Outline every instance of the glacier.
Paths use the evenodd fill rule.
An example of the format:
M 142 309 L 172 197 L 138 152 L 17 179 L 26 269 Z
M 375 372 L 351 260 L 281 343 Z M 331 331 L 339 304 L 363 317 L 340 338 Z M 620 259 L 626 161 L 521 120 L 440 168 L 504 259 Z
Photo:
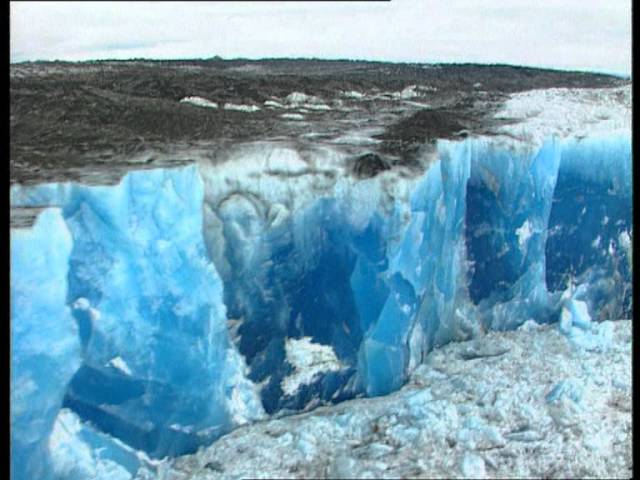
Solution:
M 469 340 L 491 330 L 514 330 L 530 319 L 538 323 L 556 323 L 577 341 L 588 343 L 600 320 L 631 317 L 631 278 L 632 203 L 630 135 L 591 135 L 582 139 L 550 136 L 539 143 L 481 138 L 438 142 L 423 176 L 400 180 L 390 171 L 359 181 L 319 166 L 345 164 L 345 159 L 328 147 L 302 153 L 287 145 L 245 145 L 220 165 L 202 161 L 187 166 L 131 171 L 115 185 L 85 185 L 74 182 L 11 186 L 11 206 L 45 208 L 32 226 L 11 229 L 12 366 L 12 471 L 16 478 L 131 478 L 153 469 L 161 459 L 193 452 L 240 425 L 270 416 L 296 412 L 361 396 L 380 396 L 400 389 L 429 352 L 452 341 Z

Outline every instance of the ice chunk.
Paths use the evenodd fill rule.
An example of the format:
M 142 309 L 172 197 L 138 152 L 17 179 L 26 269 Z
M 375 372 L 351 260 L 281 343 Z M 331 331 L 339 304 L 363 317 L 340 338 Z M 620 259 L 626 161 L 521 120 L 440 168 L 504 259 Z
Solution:
M 357 100 L 361 100 L 365 98 L 365 94 L 357 91 L 343 91 L 342 94 L 345 98 L 348 98 Z
M 135 451 L 107 436 L 96 431 L 89 425 L 82 422 L 75 413 L 67 409 L 62 409 L 56 418 L 54 427 L 49 440 L 49 447 L 52 454 L 52 462 L 56 477 L 68 480 L 81 480 L 89 478 L 99 480 L 132 480 L 138 472 L 145 469 Z
M 282 108 L 285 106 L 281 103 L 273 100 L 268 100 L 264 102 L 264 104 L 266 107 L 277 108 Z
M 299 339 L 288 339 L 285 344 L 286 358 L 289 363 L 294 367 L 294 372 L 283 380 L 282 385 L 283 392 L 287 395 L 291 395 L 303 384 L 309 384 L 318 373 L 323 372 L 340 370 L 342 367 L 332 348 L 329 346 L 312 343 L 310 337 L 303 337 Z
M 407 100 L 415 98 L 419 96 L 418 92 L 416 92 L 417 85 L 411 85 L 406 87 L 401 91 L 399 92 L 395 92 L 391 95 L 395 98 L 397 98 Z
M 487 478 L 485 462 L 483 458 L 477 454 L 470 452 L 465 452 L 460 466 L 462 474 L 464 478 L 474 479 L 479 478 Z

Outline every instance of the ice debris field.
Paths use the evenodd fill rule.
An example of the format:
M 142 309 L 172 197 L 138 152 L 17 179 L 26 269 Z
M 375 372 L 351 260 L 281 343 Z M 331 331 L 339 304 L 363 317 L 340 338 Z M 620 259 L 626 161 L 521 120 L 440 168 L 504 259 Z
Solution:
M 33 225 L 11 229 L 11 467 L 13 479 L 157 478 L 170 459 L 198 451 L 239 426 L 360 397 L 379 397 L 400 390 L 420 371 L 433 376 L 424 360 L 453 341 L 481 340 L 488 331 L 514 331 L 526 323 L 551 324 L 577 349 L 605 352 L 612 344 L 611 320 L 631 318 L 632 208 L 630 124 L 602 129 L 588 126 L 586 133 L 547 131 L 537 140 L 514 129 L 509 135 L 438 142 L 423 176 L 401 179 L 391 170 L 361 181 L 339 173 L 346 160 L 328 146 L 303 153 L 279 143 L 238 146 L 223 163 L 197 162 L 188 166 L 130 171 L 115 186 L 62 183 L 11 186 L 11 206 L 42 208 Z M 457 442 L 504 441 L 504 433 L 488 435 L 470 415 Z M 457 476 L 484 476 L 487 460 L 468 453 Z M 353 476 L 348 458 L 318 475 Z M 575 399 L 570 381 L 544 394 Z M 430 429 L 440 420 L 438 413 L 412 412 Z M 539 435 L 543 424 L 515 430 L 508 435 Z M 527 96 L 519 96 L 512 105 L 527 110 Z

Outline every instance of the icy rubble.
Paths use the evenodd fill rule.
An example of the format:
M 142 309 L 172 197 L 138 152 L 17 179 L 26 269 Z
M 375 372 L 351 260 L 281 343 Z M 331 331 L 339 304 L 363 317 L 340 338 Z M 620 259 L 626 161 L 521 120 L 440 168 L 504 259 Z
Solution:
M 269 420 L 239 428 L 198 453 L 176 459 L 158 472 L 162 480 L 239 478 L 628 478 L 631 474 L 631 320 L 607 322 L 613 333 L 600 352 L 585 350 L 571 344 L 555 324 L 543 326 L 532 322 L 517 331 L 489 333 L 481 339 L 451 344 L 431 352 L 402 389 L 385 397 L 352 400 L 304 414 Z M 472 349 L 480 355 L 470 359 L 466 353 Z
M 499 133 L 528 142 L 532 147 L 540 146 L 550 136 L 583 138 L 597 136 L 629 135 L 631 126 L 631 89 L 628 85 L 623 87 L 600 89 L 578 89 L 558 88 L 535 90 L 514 94 L 495 115 L 496 119 L 516 120 L 516 123 L 507 125 L 500 129 Z

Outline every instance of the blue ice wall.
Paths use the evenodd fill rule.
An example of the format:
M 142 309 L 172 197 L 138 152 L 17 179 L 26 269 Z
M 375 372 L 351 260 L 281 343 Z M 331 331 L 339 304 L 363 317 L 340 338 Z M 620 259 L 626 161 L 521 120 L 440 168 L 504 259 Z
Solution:
M 399 388 L 405 380 L 411 355 L 409 341 L 409 333 L 416 328 L 423 332 L 420 343 L 415 349 L 430 350 L 438 339 L 440 329 L 454 313 L 455 301 L 460 293 L 464 251 L 461 239 L 464 230 L 465 190 L 470 168 L 470 145 L 466 143 L 442 145 L 440 149 L 440 159 L 430 168 L 421 184 L 411 198 L 411 219 L 403 240 L 396 251 L 390 248 L 390 266 L 383 275 L 389 293 L 383 306 L 376 318 L 368 318 L 366 323 L 370 325 L 360 351 L 359 367 L 368 395 L 380 395 Z
M 193 452 L 198 446 L 207 444 L 235 425 L 260 416 L 262 409 L 243 373 L 243 362 L 229 339 L 220 278 L 205 252 L 202 234 L 202 184 L 197 168 L 192 166 L 180 169 L 131 172 L 116 186 L 96 186 L 68 185 L 56 188 L 47 185 L 14 194 L 13 203 L 20 197 L 24 204 L 60 204 L 65 221 L 73 239 L 73 247 L 64 260 L 65 274 L 58 279 L 57 302 L 71 309 L 77 325 L 73 340 L 77 342 L 82 361 L 71 378 L 60 379 L 58 387 L 64 397 L 63 405 L 104 432 L 153 457 Z M 38 284 L 21 269 L 18 279 L 33 290 Z M 14 323 L 18 332 L 24 322 L 21 311 L 14 307 Z M 23 365 L 29 360 L 17 349 L 13 358 L 14 364 Z M 37 248 L 26 244 L 19 235 L 15 238 L 16 249 Z M 41 268 L 39 275 L 49 275 L 48 268 Z
M 352 369 L 319 378 L 314 384 L 305 386 L 293 396 L 284 396 L 280 382 L 293 371 L 285 356 L 285 339 L 309 336 L 313 342 L 332 346 L 339 359 L 346 365 L 355 365 L 355 358 L 362 334 L 349 278 L 356 262 L 359 248 L 366 248 L 366 239 L 356 238 L 339 202 L 334 199 L 321 199 L 305 210 L 272 229 L 261 232 L 258 217 L 249 213 L 252 209 L 246 207 L 244 198 L 227 203 L 222 213 L 227 250 L 224 255 L 230 266 L 229 274 L 225 279 L 225 298 L 230 318 L 243 318 L 237 332 L 237 344 L 249 367 L 249 377 L 256 383 L 266 382 L 262 389 L 262 400 L 266 411 L 270 413 L 280 409 L 300 409 L 314 399 L 339 398 L 348 378 L 356 372 Z
M 486 144 L 474 159 L 471 178 L 467 187 L 466 244 L 470 267 L 467 272 L 470 299 L 477 308 L 476 313 L 486 329 L 514 329 L 529 318 L 542 322 L 553 321 L 557 315 L 555 300 L 548 294 L 545 283 L 547 229 L 559 168 L 565 147 L 563 143 L 549 140 L 536 151 L 523 151 L 498 149 Z
M 219 277 L 204 253 L 201 229 L 202 188 L 196 168 L 182 170 L 138 172 L 126 176 L 118 187 L 77 187 L 63 208 L 74 239 L 74 247 L 70 261 L 68 301 L 72 304 L 82 334 L 84 361 L 68 388 L 64 404 L 85 419 L 90 419 L 103 430 L 154 456 L 183 453 L 211 440 L 216 429 L 223 431 L 230 426 L 226 405 L 227 399 L 225 366 L 229 348 L 225 309 L 221 302 L 222 286 Z M 91 318 L 91 307 L 98 312 L 99 318 Z M 81 298 L 89 307 L 77 306 Z M 214 432 L 202 433 L 214 427 Z
M 631 314 L 631 159 L 629 138 L 594 138 L 577 141 L 550 140 L 539 148 L 516 144 L 504 147 L 485 139 L 438 143 L 438 158 L 419 181 L 408 206 L 396 200 L 384 206 L 352 203 L 354 198 L 381 198 L 375 195 L 320 197 L 286 218 L 271 224 L 261 199 L 247 192 L 233 191 L 217 205 L 204 205 L 203 185 L 197 167 L 131 172 L 118 185 L 93 187 L 70 184 L 55 184 L 12 189 L 12 205 L 60 205 L 74 246 L 56 250 L 60 259 L 38 272 L 12 266 L 12 323 L 15 337 L 51 308 L 47 302 L 16 310 L 13 294 L 22 288 L 27 299 L 37 283 L 55 284 L 51 299 L 61 318 L 74 316 L 64 333 L 75 346 L 75 364 L 66 350 L 49 349 L 45 354 L 69 368 L 46 389 L 47 422 L 18 421 L 11 435 L 20 438 L 32 427 L 37 434 L 20 451 L 47 459 L 45 444 L 57 411 L 62 405 L 84 425 L 76 438 L 95 449 L 110 437 L 154 457 L 187 453 L 211 441 L 234 426 L 268 413 L 296 411 L 361 395 L 381 395 L 397 389 L 430 350 L 453 340 L 468 339 L 488 329 L 513 329 L 530 318 L 543 323 L 557 321 L 567 301 L 563 292 L 574 285 L 591 319 L 618 318 Z M 286 380 L 301 372 L 290 354 L 291 340 L 305 337 L 333 353 L 340 367 L 322 369 L 292 390 L 283 388 Z M 12 238 L 12 249 L 53 248 L 57 237 L 48 238 L 36 227 Z M 50 380 L 38 363 L 31 363 L 28 350 L 12 350 L 12 362 L 44 383 Z M 12 399 L 31 395 L 28 383 L 12 374 Z M 347 183 L 347 190 L 375 188 L 375 181 Z M 131 458 L 118 446 L 106 449 L 115 458 Z M 202 224 L 205 212 L 215 218 L 215 232 Z M 213 266 L 206 251 L 221 252 Z M 127 459 L 125 470 L 131 475 L 137 464 Z M 48 469 L 45 459 L 36 468 Z
M 630 237 L 632 226 L 632 196 L 631 147 L 629 138 L 624 138 L 605 140 L 590 139 L 570 143 L 564 147 L 548 225 L 549 237 L 546 246 L 545 256 L 547 261 L 546 279 L 549 290 L 554 291 L 564 290 L 568 284 L 590 284 L 589 305 L 596 318 L 601 319 L 631 318 L 631 252 Z
M 54 478 L 62 480 L 88 479 L 97 480 L 129 480 L 135 478 L 153 478 L 156 469 L 145 461 L 140 454 L 125 444 L 102 432 L 89 422 L 84 422 L 73 412 L 63 407 L 58 414 L 53 430 L 49 439 L 49 446 L 52 466 L 55 473 Z
M 625 247 L 617 245 L 630 238 L 630 145 L 627 139 L 607 138 L 584 141 L 563 141 L 551 139 L 538 148 L 521 145 L 503 146 L 484 140 L 438 143 L 439 158 L 429 169 L 411 197 L 409 222 L 399 223 L 400 205 L 389 213 L 374 211 L 364 225 L 350 223 L 349 210 L 342 198 L 319 199 L 278 227 L 270 228 L 255 215 L 241 216 L 230 207 L 220 215 L 224 228 L 226 259 L 231 259 L 231 273 L 225 277 L 225 300 L 234 318 L 242 319 L 236 340 L 250 367 L 250 377 L 257 382 L 267 382 L 260 392 L 267 412 L 303 408 L 321 401 L 337 401 L 359 394 L 377 395 L 390 392 L 402 385 L 410 369 L 431 349 L 452 340 L 469 338 L 487 329 L 514 329 L 530 318 L 542 323 L 556 321 L 560 311 L 560 294 L 567 287 L 551 280 L 571 274 L 579 258 L 584 272 L 574 283 L 587 283 L 593 312 L 603 305 L 625 306 L 615 310 L 625 317 L 630 311 L 630 289 L 617 301 L 610 282 L 617 275 L 623 284 L 630 284 L 630 252 L 630 240 Z M 295 399 L 284 395 L 279 384 L 293 371 L 285 356 L 285 339 L 305 336 L 333 348 L 345 367 L 339 376 L 335 371 L 318 374 L 313 384 L 302 387 Z M 617 254 L 600 249 L 601 267 L 594 257 L 588 257 L 563 233 L 580 228 L 575 210 L 584 206 L 565 191 L 585 188 L 592 181 L 607 195 L 609 203 L 593 200 L 602 206 L 598 222 L 586 224 L 590 244 L 600 234 L 603 245 L 615 237 Z M 617 227 L 612 233 L 601 232 L 599 226 L 607 215 Z M 565 261 L 555 261 L 558 255 L 568 257 Z
M 42 212 L 33 226 L 28 229 L 14 229 L 11 233 L 11 287 L 10 291 L 11 311 L 11 409 L 11 477 L 17 479 L 50 479 L 53 473 L 48 447 L 48 440 L 65 394 L 66 386 L 80 365 L 80 345 L 76 325 L 65 302 L 67 277 L 72 246 L 71 236 L 64 222 L 59 209 L 47 209 Z

